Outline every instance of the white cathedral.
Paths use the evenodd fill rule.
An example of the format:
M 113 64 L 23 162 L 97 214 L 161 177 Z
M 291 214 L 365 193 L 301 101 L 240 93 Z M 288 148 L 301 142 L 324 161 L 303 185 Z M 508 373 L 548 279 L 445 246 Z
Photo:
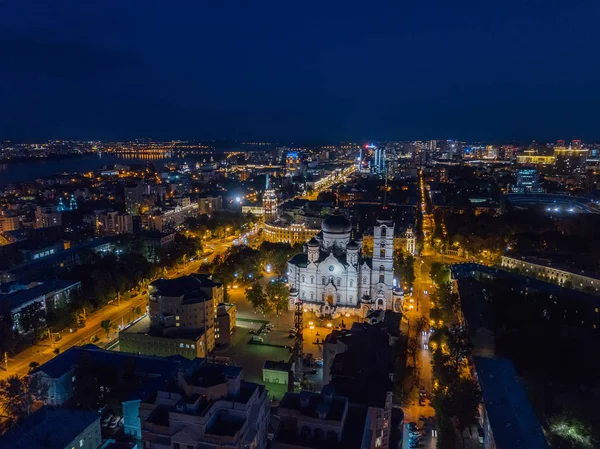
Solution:
M 362 252 L 362 240 L 351 240 L 352 223 L 337 210 L 322 222 L 321 231 L 305 245 L 303 253 L 295 255 L 288 263 L 288 279 L 290 286 L 288 309 L 294 309 L 298 301 L 302 301 L 302 308 L 315 312 L 318 316 L 335 318 L 349 314 L 363 316 L 369 309 L 400 310 L 403 297 L 402 289 L 393 289 L 394 261 L 394 222 L 383 216 L 377 219 L 374 231 L 373 258 L 365 258 Z

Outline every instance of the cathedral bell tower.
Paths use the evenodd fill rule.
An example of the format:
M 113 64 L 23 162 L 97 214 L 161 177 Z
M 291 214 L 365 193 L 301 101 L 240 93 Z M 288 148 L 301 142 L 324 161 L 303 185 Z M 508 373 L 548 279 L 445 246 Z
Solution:
M 374 304 L 374 308 L 390 310 L 393 305 L 392 297 L 394 266 L 394 224 L 392 220 L 388 215 L 386 206 L 384 206 L 384 213 L 376 220 L 376 224 L 374 228 L 374 240 L 372 264 L 371 279 L 371 298 Z
M 318 261 L 319 255 L 319 251 L 320 245 L 318 241 L 313 237 L 308 243 L 307 246 L 307 252 L 308 262 L 311 263 L 315 263 Z

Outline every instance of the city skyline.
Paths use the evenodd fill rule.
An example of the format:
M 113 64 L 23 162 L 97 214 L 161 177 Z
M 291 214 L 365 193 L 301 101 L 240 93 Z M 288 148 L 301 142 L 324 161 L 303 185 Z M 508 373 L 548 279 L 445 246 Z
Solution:
M 308 140 L 426 139 L 455 136 L 463 140 L 600 139 L 594 123 L 594 108 L 600 98 L 594 83 L 600 69 L 600 63 L 588 57 L 599 42 L 593 28 L 599 13 L 590 5 L 558 2 L 548 5 L 511 1 L 496 5 L 465 4 L 451 8 L 436 2 L 431 5 L 389 5 L 373 7 L 349 3 L 300 8 L 290 5 L 196 5 L 183 9 L 159 7 L 155 4 L 97 5 L 64 3 L 50 7 L 34 2 L 11 4 L 0 18 L 3 30 L 0 43 L 5 59 L 0 139 L 55 139 L 59 138 L 117 140 L 148 136 L 159 140 L 201 138 Z

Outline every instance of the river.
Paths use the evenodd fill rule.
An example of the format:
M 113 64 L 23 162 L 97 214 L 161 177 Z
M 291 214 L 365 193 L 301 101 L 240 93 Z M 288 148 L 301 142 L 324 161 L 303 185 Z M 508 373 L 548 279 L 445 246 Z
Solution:
M 80 172 L 82 173 L 100 169 L 104 167 L 111 167 L 115 164 L 130 165 L 152 163 L 159 171 L 167 163 L 174 161 L 181 163 L 185 161 L 192 165 L 199 161 L 208 160 L 210 156 L 204 155 L 171 155 L 167 153 L 150 155 L 146 154 L 100 154 L 94 155 L 88 155 L 69 157 L 62 159 L 36 159 L 0 164 L 0 185 L 27 182 L 61 173 Z

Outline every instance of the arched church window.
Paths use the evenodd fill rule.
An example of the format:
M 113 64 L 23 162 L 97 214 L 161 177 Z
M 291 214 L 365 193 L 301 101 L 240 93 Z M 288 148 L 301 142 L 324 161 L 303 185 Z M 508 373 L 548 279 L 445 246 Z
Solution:
M 385 271 L 385 267 L 384 265 L 380 265 L 379 270 L 380 272 L 384 272 Z
M 366 276 L 362 278 L 364 279 L 362 280 L 363 284 L 367 284 L 367 277 Z
M 314 282 L 314 276 L 310 276 L 310 284 L 313 284 Z
M 301 282 L 303 282 L 304 284 L 305 280 L 305 275 L 302 275 L 301 278 Z
M 349 285 L 351 287 L 353 287 L 353 283 L 354 283 L 352 278 L 351 280 L 350 278 Z
M 301 294 L 301 298 L 304 299 L 305 299 L 305 295 L 306 297 L 305 292 L 306 291 L 302 291 Z
M 381 258 L 385 257 L 385 248 L 381 248 L 380 251 L 380 257 L 383 257 Z
M 311 292 L 310 297 L 311 301 L 315 300 L 314 299 L 314 292 Z
M 322 278 L 322 285 L 326 285 L 326 278 L 324 275 Z
M 341 278 L 337 278 L 337 279 L 336 283 L 339 288 L 341 285 Z
M 384 226 L 382 227 L 381 228 L 381 237 L 385 237 L 386 235 L 386 229 L 388 229 Z
M 384 283 L 385 281 L 385 275 L 382 273 L 380 273 L 379 278 L 379 283 Z
M 341 298 L 341 296 L 338 292 L 337 296 L 336 294 L 337 302 L 340 302 Z

